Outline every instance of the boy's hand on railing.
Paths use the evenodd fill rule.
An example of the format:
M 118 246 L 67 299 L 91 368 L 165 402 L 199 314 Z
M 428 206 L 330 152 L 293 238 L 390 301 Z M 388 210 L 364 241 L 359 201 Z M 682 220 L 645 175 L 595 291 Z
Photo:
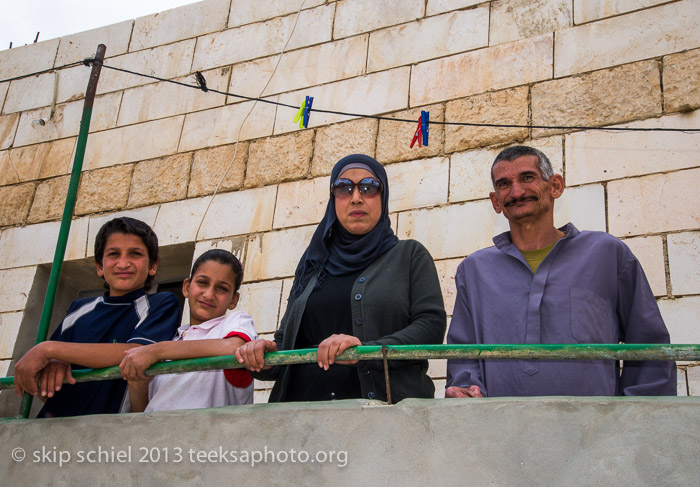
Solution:
M 445 398 L 462 398 L 483 397 L 479 386 L 474 385 L 467 388 L 458 387 L 454 386 L 448 387 L 445 391 Z
M 361 345 L 361 341 L 356 337 L 350 335 L 340 334 L 334 334 L 324 340 L 319 344 L 317 353 L 318 359 L 318 365 L 325 370 L 328 370 L 330 366 L 335 362 L 335 358 L 342 353 L 348 348 Z M 336 363 L 343 365 L 348 365 L 357 364 L 357 360 L 351 361 L 341 361 Z
M 75 384 L 76 382 L 72 375 L 72 369 L 70 363 L 61 360 L 51 359 L 48 365 L 41 370 L 39 380 L 41 396 L 51 398 L 57 392 L 61 390 L 64 380 L 70 384 Z
M 270 367 L 265 367 L 264 358 L 265 353 L 277 351 L 277 346 L 275 342 L 268 340 L 261 339 L 252 341 L 251 341 L 242 345 L 235 350 L 235 355 L 239 363 L 244 364 L 248 370 L 258 372 L 264 368 L 268 368 Z
M 151 345 L 135 347 L 124 351 L 124 356 L 119 365 L 119 368 L 123 379 L 129 381 L 142 381 L 152 379 L 143 372 L 160 359 L 155 354 Z
M 23 392 L 33 395 L 39 395 L 39 375 L 42 369 L 49 364 L 49 359 L 43 352 L 45 341 L 31 348 L 16 364 L 15 367 L 14 385 L 17 393 L 21 398 Z

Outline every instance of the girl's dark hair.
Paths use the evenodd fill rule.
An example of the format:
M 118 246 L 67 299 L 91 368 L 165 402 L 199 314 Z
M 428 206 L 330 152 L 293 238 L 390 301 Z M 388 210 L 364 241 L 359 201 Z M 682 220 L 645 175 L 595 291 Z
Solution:
M 101 267 L 103 264 L 104 253 L 108 237 L 115 233 L 121 233 L 127 235 L 136 235 L 142 240 L 147 249 L 149 260 L 149 267 L 158 262 L 159 256 L 158 238 L 150 226 L 142 221 L 128 217 L 119 217 L 106 222 L 99 230 L 95 240 L 94 255 L 96 261 Z M 149 290 L 153 281 L 154 277 L 148 274 L 145 284 L 145 288 Z M 105 287 L 109 290 L 109 284 L 105 281 Z
M 224 265 L 229 265 L 233 271 L 235 277 L 234 288 L 234 292 L 238 292 L 243 279 L 243 270 L 240 262 L 234 254 L 228 251 L 220 249 L 213 249 L 205 252 L 197 258 L 193 265 L 190 277 L 192 279 L 200 265 L 208 261 L 214 261 Z

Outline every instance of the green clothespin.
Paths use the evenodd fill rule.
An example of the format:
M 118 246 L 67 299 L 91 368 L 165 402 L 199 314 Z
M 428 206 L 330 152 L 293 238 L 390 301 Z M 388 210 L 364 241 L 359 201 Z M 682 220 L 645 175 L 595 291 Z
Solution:
M 304 100 L 301 105 L 293 120 L 294 123 L 299 122 L 299 128 L 304 128 L 304 117 L 306 102 L 306 100 Z

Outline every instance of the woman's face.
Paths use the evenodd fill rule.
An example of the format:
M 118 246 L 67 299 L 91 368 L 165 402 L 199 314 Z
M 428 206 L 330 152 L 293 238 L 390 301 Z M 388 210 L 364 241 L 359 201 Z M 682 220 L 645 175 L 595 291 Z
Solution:
M 371 196 L 361 194 L 357 186 L 354 186 L 352 195 L 341 197 L 335 197 L 335 208 L 337 219 L 344 229 L 353 234 L 358 235 L 363 235 L 371 231 L 377 224 L 381 216 L 382 210 L 382 193 L 380 192 Z M 353 168 L 342 173 L 340 177 L 351 180 L 353 183 L 357 183 L 366 178 L 376 178 L 373 174 L 365 169 Z

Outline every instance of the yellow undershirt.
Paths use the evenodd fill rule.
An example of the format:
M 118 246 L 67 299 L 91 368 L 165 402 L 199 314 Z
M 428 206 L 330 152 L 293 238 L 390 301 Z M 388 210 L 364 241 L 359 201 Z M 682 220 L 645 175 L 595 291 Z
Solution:
M 531 269 L 534 274 L 541 263 L 552 249 L 556 242 L 544 248 L 533 250 L 521 250 L 521 252 Z

